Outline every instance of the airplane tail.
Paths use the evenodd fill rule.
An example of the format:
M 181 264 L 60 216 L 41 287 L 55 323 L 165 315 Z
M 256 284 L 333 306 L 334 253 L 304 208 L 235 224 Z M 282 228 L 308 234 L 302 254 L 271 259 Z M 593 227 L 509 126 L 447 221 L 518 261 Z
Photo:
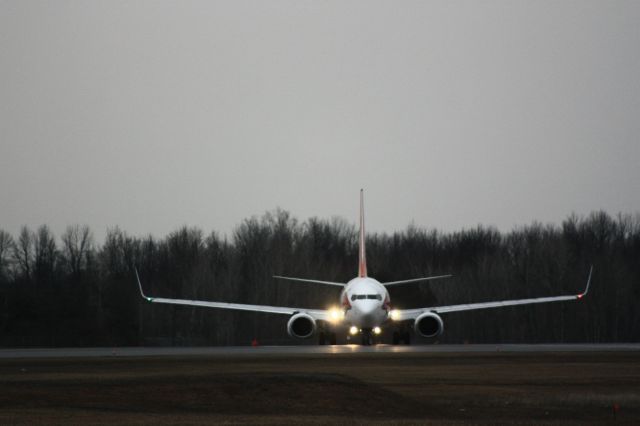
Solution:
M 363 191 L 361 188 L 360 197 L 360 221 L 359 244 L 359 262 L 358 277 L 367 277 L 366 257 L 365 242 L 365 237 L 364 214 Z

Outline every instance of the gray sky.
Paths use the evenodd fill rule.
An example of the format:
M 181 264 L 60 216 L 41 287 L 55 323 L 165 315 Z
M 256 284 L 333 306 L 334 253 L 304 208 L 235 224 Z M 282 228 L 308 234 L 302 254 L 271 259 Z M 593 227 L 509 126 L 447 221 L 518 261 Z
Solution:
M 280 206 L 299 218 L 341 216 L 356 222 L 359 187 L 364 187 L 369 231 L 403 230 L 409 223 L 450 231 L 483 223 L 505 230 L 534 220 L 559 223 L 572 211 L 582 215 L 596 209 L 634 213 L 640 210 L 640 1 L 361 1 L 147 2 L 0 1 L 0 227 L 15 235 L 21 225 L 49 224 L 58 236 L 69 223 L 89 224 L 100 242 L 108 226 L 118 225 L 130 233 L 162 236 L 185 224 L 228 233 L 243 219 Z

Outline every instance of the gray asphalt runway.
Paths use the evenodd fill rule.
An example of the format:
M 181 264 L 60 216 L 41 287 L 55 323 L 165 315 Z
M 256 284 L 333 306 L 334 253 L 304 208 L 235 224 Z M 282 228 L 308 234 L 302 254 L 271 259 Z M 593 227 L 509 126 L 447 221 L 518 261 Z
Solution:
M 0 349 L 0 359 L 41 358 L 98 357 L 131 357 L 154 356 L 192 356 L 199 355 L 224 356 L 296 355 L 331 354 L 371 353 L 449 353 L 463 352 L 467 353 L 508 352 L 590 352 L 613 351 L 640 351 L 640 343 L 630 343 L 628 344 L 506 344 L 494 345 L 490 344 L 474 345 L 426 345 L 404 346 L 380 345 L 364 347 L 357 345 L 317 346 L 260 346 L 256 347 L 246 346 L 224 347 L 133 347 L 111 348 L 51 348 L 29 349 Z

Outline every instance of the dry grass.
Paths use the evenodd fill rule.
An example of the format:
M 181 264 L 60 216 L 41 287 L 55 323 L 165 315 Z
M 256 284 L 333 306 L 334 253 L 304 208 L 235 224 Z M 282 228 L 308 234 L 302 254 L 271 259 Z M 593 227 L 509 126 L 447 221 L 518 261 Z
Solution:
M 0 424 L 126 424 L 131 425 L 164 424 L 373 424 L 585 424 L 601 424 L 613 421 L 612 404 L 620 404 L 617 423 L 640 424 L 640 354 L 628 353 L 591 353 L 409 354 L 363 354 L 270 356 L 245 356 L 234 359 L 222 356 L 198 357 L 115 358 L 0 360 Z

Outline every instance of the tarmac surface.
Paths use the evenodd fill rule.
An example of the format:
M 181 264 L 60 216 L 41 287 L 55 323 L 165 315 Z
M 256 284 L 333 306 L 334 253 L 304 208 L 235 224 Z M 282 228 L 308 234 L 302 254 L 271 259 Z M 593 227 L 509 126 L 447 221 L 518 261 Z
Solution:
M 349 345 L 337 345 L 315 346 L 310 345 L 290 346 L 258 346 L 206 347 L 166 347 L 56 348 L 0 349 L 0 359 L 57 358 L 90 357 L 135 357 L 158 356 L 253 356 L 268 355 L 291 356 L 327 354 L 360 354 L 373 353 L 392 354 L 467 353 L 482 353 L 503 352 L 507 353 L 594 352 L 619 352 L 640 351 L 640 343 L 629 343 L 625 344 L 498 344 L 440 345 L 416 345 L 412 346 L 394 345 L 379 345 L 371 346 Z

